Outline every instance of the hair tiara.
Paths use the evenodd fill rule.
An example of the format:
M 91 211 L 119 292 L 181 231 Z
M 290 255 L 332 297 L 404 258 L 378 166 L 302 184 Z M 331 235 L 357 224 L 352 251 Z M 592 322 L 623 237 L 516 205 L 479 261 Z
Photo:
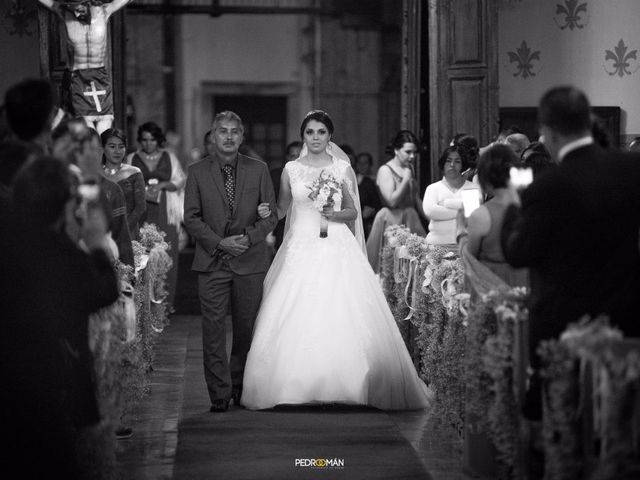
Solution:
M 316 109 L 314 110 L 310 110 L 305 116 L 305 118 L 307 118 L 312 115 L 314 114 L 318 114 L 318 113 L 328 116 L 326 117 L 330 117 L 328 113 L 322 110 Z

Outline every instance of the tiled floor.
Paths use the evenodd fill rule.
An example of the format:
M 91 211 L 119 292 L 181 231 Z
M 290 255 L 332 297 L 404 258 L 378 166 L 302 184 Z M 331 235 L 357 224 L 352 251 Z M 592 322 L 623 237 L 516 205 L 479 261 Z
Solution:
M 178 440 L 178 433 L 183 396 L 184 374 L 189 326 L 200 321 L 195 317 L 176 315 L 160 337 L 156 349 L 156 356 L 149 394 L 138 406 L 127 422 L 134 430 L 134 437 L 119 441 L 117 452 L 117 469 L 122 479 L 148 480 L 171 479 Z M 433 478 L 437 480 L 466 480 L 472 478 L 462 472 L 462 459 L 461 444 L 453 430 L 442 432 L 434 429 L 428 413 L 416 412 L 395 412 L 388 415 L 411 444 Z

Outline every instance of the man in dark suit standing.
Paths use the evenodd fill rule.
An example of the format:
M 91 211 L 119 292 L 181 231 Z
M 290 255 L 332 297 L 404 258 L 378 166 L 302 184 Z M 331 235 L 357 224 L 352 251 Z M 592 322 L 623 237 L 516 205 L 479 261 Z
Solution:
M 257 205 L 265 201 L 270 204 L 272 213 L 276 211 L 275 197 L 268 168 L 264 162 L 239 154 L 238 150 L 243 140 L 243 125 L 239 115 L 226 110 L 216 115 L 211 129 L 215 148 L 212 155 L 190 167 L 186 185 L 184 218 L 186 229 L 196 242 L 195 256 L 192 268 L 199 273 L 199 293 L 202 311 L 204 370 L 213 412 L 227 411 L 230 399 L 239 406 L 246 357 L 250 346 L 254 323 L 262 296 L 262 284 L 270 263 L 265 237 L 275 228 L 277 221 L 275 214 L 263 220 L 257 214 Z M 227 361 L 225 319 L 230 301 L 231 305 L 233 340 L 230 361 Z
M 533 367 L 539 366 L 535 350 L 541 340 L 557 337 L 569 323 L 578 321 L 584 315 L 596 316 L 604 313 L 628 336 L 640 336 L 640 323 L 637 312 L 637 296 L 640 291 L 640 264 L 639 241 L 640 217 L 640 156 L 611 149 L 604 150 L 595 143 L 591 135 L 590 106 L 585 94 L 572 86 L 552 88 L 541 99 L 538 114 L 543 142 L 559 166 L 544 172 L 522 193 L 520 206 L 510 206 L 505 215 L 502 230 L 502 244 L 507 261 L 515 267 L 529 267 L 531 274 L 530 323 L 530 344 Z

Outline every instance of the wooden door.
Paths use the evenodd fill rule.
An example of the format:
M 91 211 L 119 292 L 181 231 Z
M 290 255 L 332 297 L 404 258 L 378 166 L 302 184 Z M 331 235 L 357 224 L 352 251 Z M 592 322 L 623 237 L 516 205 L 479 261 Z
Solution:
M 485 145 L 497 134 L 499 117 L 498 100 L 498 8 L 496 0 L 430 0 L 429 4 L 429 67 L 430 155 L 432 175 L 434 181 L 438 176 L 437 158 L 456 133 L 468 133 L 478 138 L 480 145 Z

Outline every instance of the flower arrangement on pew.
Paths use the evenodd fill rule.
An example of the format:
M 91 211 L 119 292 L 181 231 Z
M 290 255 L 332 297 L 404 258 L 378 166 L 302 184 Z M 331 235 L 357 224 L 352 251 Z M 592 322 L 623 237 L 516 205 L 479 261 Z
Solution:
M 464 275 L 463 264 L 455 251 L 446 247 L 430 245 L 423 260 L 424 272 L 422 278 L 422 289 L 424 301 L 418 308 L 423 308 L 424 313 L 415 319 L 419 322 L 419 334 L 417 340 L 421 352 L 423 375 L 427 378 L 435 393 L 435 408 L 443 422 L 454 427 L 462 437 L 465 417 L 464 400 L 464 379 L 465 337 L 468 296 L 464 292 Z
M 139 400 L 146 394 L 150 369 L 153 358 L 153 341 L 161 330 L 168 322 L 168 310 L 163 298 L 166 293 L 166 275 L 171 265 L 171 260 L 167 252 L 169 246 L 164 240 L 164 233 L 160 232 L 155 225 L 146 224 L 141 230 L 141 242 L 133 242 L 135 268 L 118 262 L 116 268 L 121 284 L 121 297 L 114 304 L 99 311 L 90 317 L 90 346 L 93 353 L 97 392 L 102 420 L 99 426 L 81 435 L 84 462 L 92 478 L 109 479 L 114 476 L 115 452 L 115 430 L 124 415 L 130 412 Z M 160 300 L 157 304 L 151 305 L 153 299 Z
M 137 336 L 141 339 L 143 358 L 148 370 L 153 362 L 153 342 L 158 333 L 161 333 L 168 323 L 168 306 L 165 300 L 167 295 L 166 282 L 167 274 L 172 265 L 172 261 L 168 251 L 170 247 L 164 239 L 166 234 L 161 231 L 153 224 L 145 223 L 140 230 L 140 241 L 132 241 L 136 266 L 135 276 L 138 287 L 136 291 L 136 310 L 139 319 Z
M 637 449 L 640 425 L 640 343 L 637 339 L 625 340 L 619 330 L 610 326 L 607 317 L 599 317 L 592 320 L 586 317 L 579 322 L 570 325 L 558 340 L 550 340 L 542 343 L 537 351 L 545 364 L 542 374 L 544 380 L 543 413 L 543 434 L 545 457 L 545 475 L 549 472 L 550 478 L 577 478 L 583 475 L 600 479 L 632 478 L 640 472 L 640 460 Z
M 528 292 L 522 288 L 514 288 L 504 294 L 495 294 L 493 299 L 485 302 L 492 305 L 495 321 L 495 331 L 486 338 L 481 356 L 483 371 L 490 378 L 489 388 L 491 395 L 491 400 L 488 406 L 488 415 L 487 419 L 490 435 L 498 453 L 497 459 L 512 473 L 520 468 L 518 464 L 520 448 L 520 400 L 517 395 L 519 389 L 515 382 L 517 378 L 524 379 L 525 365 L 517 363 L 527 361 L 522 354 L 518 359 L 517 346 L 518 340 L 517 329 L 523 326 L 529 316 L 524 304 Z M 524 392 L 524 382 L 520 390 Z M 519 367 L 521 371 L 518 378 Z
M 418 298 L 417 291 L 421 255 L 426 249 L 424 238 L 413 234 L 403 225 L 394 225 L 389 227 L 385 233 L 386 240 L 381 259 L 382 270 L 381 274 L 382 284 L 390 308 L 416 368 L 420 372 L 420 356 L 415 339 L 417 332 L 413 322 L 408 322 L 416 310 L 414 304 Z
M 414 360 L 422 376 L 435 393 L 435 407 L 440 413 L 433 418 L 440 417 L 446 425 L 453 425 L 460 433 L 464 420 L 464 391 L 462 371 L 462 360 L 464 356 L 464 326 L 468 297 L 463 291 L 463 276 L 462 263 L 456 253 L 450 248 L 428 245 L 423 237 L 413 234 L 404 226 L 394 225 L 385 230 L 386 242 L 382 256 L 382 285 L 388 302 Z

